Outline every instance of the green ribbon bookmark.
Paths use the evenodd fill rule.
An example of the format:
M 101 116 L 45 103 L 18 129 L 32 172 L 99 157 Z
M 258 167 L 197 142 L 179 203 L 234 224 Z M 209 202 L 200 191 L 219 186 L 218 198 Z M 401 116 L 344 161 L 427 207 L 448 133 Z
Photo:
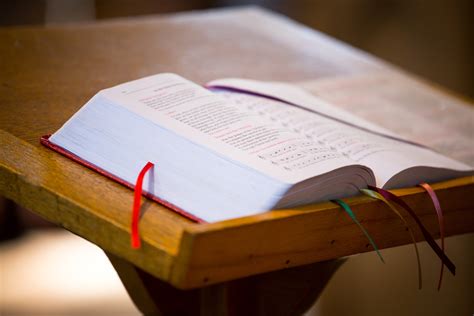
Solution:
M 358 226 L 362 231 L 367 238 L 379 257 L 382 262 L 385 263 L 385 262 L 377 246 L 372 238 L 366 230 L 357 219 L 355 215 L 351 209 L 348 204 L 347 204 L 343 201 L 339 199 L 331 200 L 331 201 L 337 204 L 343 208 L 349 216 Z
M 375 191 L 368 189 L 361 189 L 360 191 L 366 195 L 370 197 L 381 201 L 385 203 L 401 220 L 409 233 L 413 243 L 416 255 L 417 263 L 418 275 L 418 279 L 419 289 L 423 288 L 422 287 L 422 277 L 421 262 L 419 253 L 415 236 L 413 231 L 406 220 L 392 203 L 385 199 L 382 195 Z

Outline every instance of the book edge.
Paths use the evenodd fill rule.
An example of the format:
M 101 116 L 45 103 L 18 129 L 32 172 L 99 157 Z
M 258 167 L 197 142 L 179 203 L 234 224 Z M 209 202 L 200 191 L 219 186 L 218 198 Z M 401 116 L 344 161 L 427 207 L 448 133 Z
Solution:
M 85 160 L 63 148 L 51 142 L 49 139 L 52 135 L 43 135 L 40 139 L 40 143 L 44 146 L 60 154 L 65 157 L 70 159 L 77 163 L 90 169 L 134 191 L 134 185 L 128 182 Z M 206 221 L 200 218 L 189 213 L 175 205 L 152 194 L 148 192 L 143 191 L 142 195 L 151 200 L 160 204 L 184 217 L 197 223 L 206 223 Z

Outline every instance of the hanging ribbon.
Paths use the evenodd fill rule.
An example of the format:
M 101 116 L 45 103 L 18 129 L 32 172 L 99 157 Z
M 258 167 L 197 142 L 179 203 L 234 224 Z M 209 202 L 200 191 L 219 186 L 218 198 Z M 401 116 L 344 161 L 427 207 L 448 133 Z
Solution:
M 361 189 L 360 191 L 366 195 L 375 199 L 377 199 L 383 202 L 401 219 L 409 233 L 411 237 L 414 247 L 416 255 L 417 260 L 418 272 L 418 279 L 419 289 L 423 288 L 422 287 L 422 275 L 421 262 L 419 253 L 415 237 L 413 231 L 410 227 L 408 223 L 405 219 L 396 208 L 393 204 L 388 201 L 380 194 L 378 192 L 367 189 Z
M 348 204 L 347 204 L 343 201 L 339 199 L 336 199 L 331 201 L 337 204 L 343 208 L 349 216 L 357 225 L 362 231 L 367 238 L 379 257 L 382 262 L 385 263 L 383 258 L 377 246 L 372 238 L 366 230 L 360 223 L 351 209 Z
M 444 237 L 445 235 L 445 227 L 443 213 L 440 203 L 434 190 L 429 184 L 425 183 L 422 183 L 418 185 L 425 190 L 428 194 L 431 199 L 437 215 L 440 233 L 441 243 L 441 249 L 444 253 L 445 249 Z M 438 284 L 438 291 L 440 290 L 442 282 L 444 269 L 444 265 L 442 261 L 441 263 L 440 274 Z
M 138 227 L 140 216 L 140 206 L 142 191 L 143 184 L 143 180 L 148 170 L 149 170 L 155 165 L 149 161 L 143 168 L 140 172 L 137 178 L 134 190 L 134 197 L 132 213 L 131 228 L 131 244 L 132 248 L 137 249 L 141 247 L 141 242 L 139 234 L 139 227 Z
M 443 263 L 454 276 L 455 274 L 456 267 L 436 243 L 413 210 L 401 199 L 392 193 L 386 190 L 372 186 L 369 186 L 369 190 L 370 189 L 379 193 L 386 199 L 394 202 L 406 210 L 413 218 L 419 227 L 425 239 Z

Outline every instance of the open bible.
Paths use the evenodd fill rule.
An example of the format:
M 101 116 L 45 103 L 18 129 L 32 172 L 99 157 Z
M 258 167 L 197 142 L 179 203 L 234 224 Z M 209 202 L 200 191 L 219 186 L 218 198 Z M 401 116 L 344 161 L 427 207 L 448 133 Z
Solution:
M 144 188 L 147 193 L 182 210 L 193 218 L 211 222 L 255 214 L 273 209 L 284 208 L 358 194 L 359 189 L 372 185 L 387 188 L 396 188 L 472 174 L 473 168 L 339 109 L 295 86 L 279 83 L 270 83 L 239 79 L 216 80 L 203 87 L 174 74 L 159 74 L 119 85 L 99 92 L 76 113 L 56 132 L 43 143 L 124 183 L 133 184 L 142 167 L 149 161 L 156 165 L 144 179 Z

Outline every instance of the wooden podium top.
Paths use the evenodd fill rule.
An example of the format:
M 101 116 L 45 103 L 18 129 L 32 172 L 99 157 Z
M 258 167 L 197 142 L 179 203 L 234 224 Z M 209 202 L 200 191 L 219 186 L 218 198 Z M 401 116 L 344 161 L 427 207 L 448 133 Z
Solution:
M 93 242 L 108 252 L 125 259 L 155 276 L 180 288 L 194 288 L 255 274 L 344 256 L 371 250 L 364 236 L 340 208 L 328 202 L 292 210 L 271 211 L 265 214 L 210 224 L 196 224 L 155 203 L 148 202 L 140 224 L 143 246 L 139 251 L 130 248 L 130 216 L 133 192 L 126 188 L 41 146 L 39 142 L 40 136 L 54 132 L 99 90 L 130 80 L 162 72 L 173 72 L 199 83 L 222 77 L 243 77 L 267 80 L 307 82 L 335 77 L 341 78 L 380 74 L 386 77 L 403 76 L 390 66 L 364 53 L 283 18 L 255 8 L 245 8 L 132 19 L 124 19 L 107 22 L 43 27 L 0 28 L 0 193 L 49 220 Z M 474 231 L 474 178 L 468 177 L 434 185 L 446 213 L 446 230 L 448 235 L 460 234 Z M 383 205 L 366 197 L 346 199 L 381 248 L 410 243 L 410 238 L 400 221 Z M 416 187 L 393 191 L 413 207 L 434 237 L 439 236 L 435 214 L 427 195 Z M 413 101 L 420 107 L 430 107 L 420 97 Z M 456 99 L 443 95 L 456 104 Z

